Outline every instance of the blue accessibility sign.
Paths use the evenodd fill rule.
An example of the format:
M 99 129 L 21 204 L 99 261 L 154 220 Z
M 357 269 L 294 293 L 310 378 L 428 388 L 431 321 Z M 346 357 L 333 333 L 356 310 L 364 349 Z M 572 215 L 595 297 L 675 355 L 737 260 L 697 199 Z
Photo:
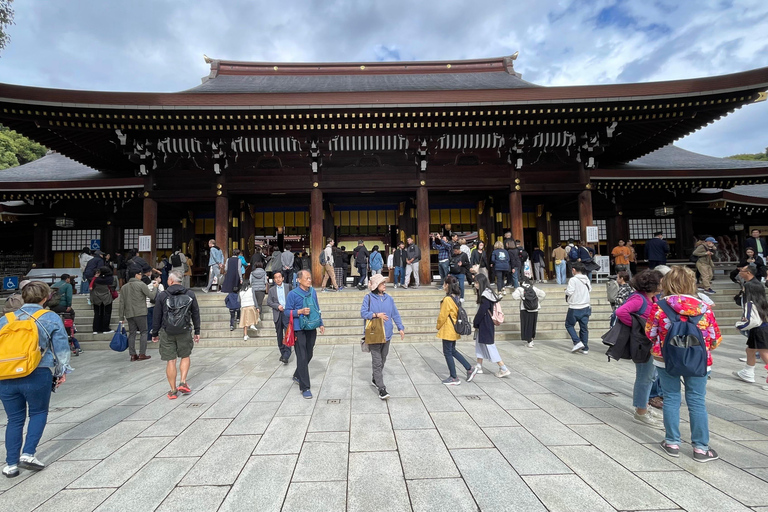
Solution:
M 18 277 L 4 277 L 3 280 L 3 290 L 17 290 L 19 284 Z
M 93 251 L 100 250 L 101 248 L 101 243 L 100 239 L 94 239 L 90 240 L 90 250 Z

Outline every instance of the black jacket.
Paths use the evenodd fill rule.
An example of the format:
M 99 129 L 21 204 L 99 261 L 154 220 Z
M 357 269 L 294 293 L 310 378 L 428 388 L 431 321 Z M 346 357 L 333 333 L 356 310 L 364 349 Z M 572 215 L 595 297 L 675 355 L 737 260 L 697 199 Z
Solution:
M 521 266 L 520 250 L 517 248 L 513 248 L 508 250 L 510 265 L 510 269 L 519 269 Z
M 407 254 L 405 249 L 396 249 L 394 253 L 393 263 L 395 267 L 406 267 L 406 258 Z
M 478 250 L 474 250 L 471 254 L 471 258 L 470 263 L 472 265 L 479 265 L 480 268 L 487 268 L 488 266 L 487 255 L 487 251 L 483 250 L 482 254 Z
M 367 259 L 369 255 L 369 251 L 367 250 L 365 246 L 358 245 L 353 253 L 355 257 L 356 266 L 362 266 L 367 264 Z
M 450 263 L 449 272 L 455 275 L 462 274 L 469 275 L 469 266 L 470 268 L 469 260 L 465 253 L 461 252 L 458 254 L 452 254 L 450 259 Z M 461 261 L 461 266 L 457 265 Z
M 96 270 L 106 265 L 104 261 L 100 256 L 96 256 L 89 260 L 83 273 L 83 277 L 88 280 L 92 279 L 94 277 Z
M 753 237 L 747 237 L 745 244 L 745 249 L 750 246 L 756 253 L 763 257 L 768 256 L 768 246 L 764 237 L 759 237 L 759 239 L 763 252 L 758 254 L 757 246 L 757 240 Z
M 262 264 L 266 264 L 264 256 L 262 252 L 255 252 L 252 256 L 250 260 L 250 264 L 251 270 L 255 269 L 257 267 L 255 266 L 257 262 L 261 262 Z
M 351 261 L 351 256 L 348 252 L 344 251 L 341 251 L 341 257 L 343 262 L 343 266 L 346 271 L 350 271 Z
M 165 323 L 165 301 L 169 295 L 178 295 L 185 294 L 192 298 L 191 311 L 191 318 L 194 329 L 194 335 L 200 335 L 200 321 L 199 306 L 194 292 L 178 284 L 170 285 L 165 291 L 158 294 L 155 301 L 155 307 L 152 328 L 152 336 L 157 337 L 160 329 Z

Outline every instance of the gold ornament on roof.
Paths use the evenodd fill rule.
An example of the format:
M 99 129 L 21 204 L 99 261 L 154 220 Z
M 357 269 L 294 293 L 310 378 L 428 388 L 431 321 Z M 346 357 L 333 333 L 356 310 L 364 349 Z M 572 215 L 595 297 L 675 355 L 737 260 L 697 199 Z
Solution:
M 214 61 L 213 60 L 205 54 L 203 54 L 203 56 L 205 63 L 209 64 Z

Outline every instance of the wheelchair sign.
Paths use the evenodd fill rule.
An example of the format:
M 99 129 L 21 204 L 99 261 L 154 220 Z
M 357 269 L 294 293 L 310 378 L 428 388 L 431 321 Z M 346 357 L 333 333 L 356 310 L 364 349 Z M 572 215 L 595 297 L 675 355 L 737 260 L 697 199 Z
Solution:
M 100 239 L 94 239 L 90 240 L 90 250 L 93 251 L 100 250 Z
M 4 277 L 3 280 L 3 289 L 6 290 L 14 290 L 18 289 L 18 277 Z

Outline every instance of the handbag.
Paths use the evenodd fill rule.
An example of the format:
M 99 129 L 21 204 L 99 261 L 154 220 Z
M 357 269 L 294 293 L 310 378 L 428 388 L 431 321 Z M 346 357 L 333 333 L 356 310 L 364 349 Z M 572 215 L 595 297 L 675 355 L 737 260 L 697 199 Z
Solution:
M 295 333 L 294 326 L 293 311 L 291 311 L 289 318 L 289 323 L 286 329 L 285 334 L 283 338 L 283 345 L 290 347 L 294 346 L 295 342 Z
M 374 318 L 367 321 L 365 329 L 365 336 L 364 340 L 367 345 L 376 344 L 382 344 L 386 343 L 383 320 L 380 318 Z
M 119 322 L 118 327 L 110 342 L 109 348 L 117 352 L 121 352 L 125 351 L 128 347 L 128 337 L 125 329 L 123 325 L 123 322 Z
M 762 325 L 762 320 L 758 312 L 756 311 L 753 303 L 750 301 L 744 306 L 743 317 L 741 320 L 737 321 L 735 327 L 743 333 L 751 329 L 759 327 Z
M 119 297 L 119 293 L 112 287 L 110 285 L 109 290 L 110 292 L 113 299 L 113 300 L 118 298 Z

